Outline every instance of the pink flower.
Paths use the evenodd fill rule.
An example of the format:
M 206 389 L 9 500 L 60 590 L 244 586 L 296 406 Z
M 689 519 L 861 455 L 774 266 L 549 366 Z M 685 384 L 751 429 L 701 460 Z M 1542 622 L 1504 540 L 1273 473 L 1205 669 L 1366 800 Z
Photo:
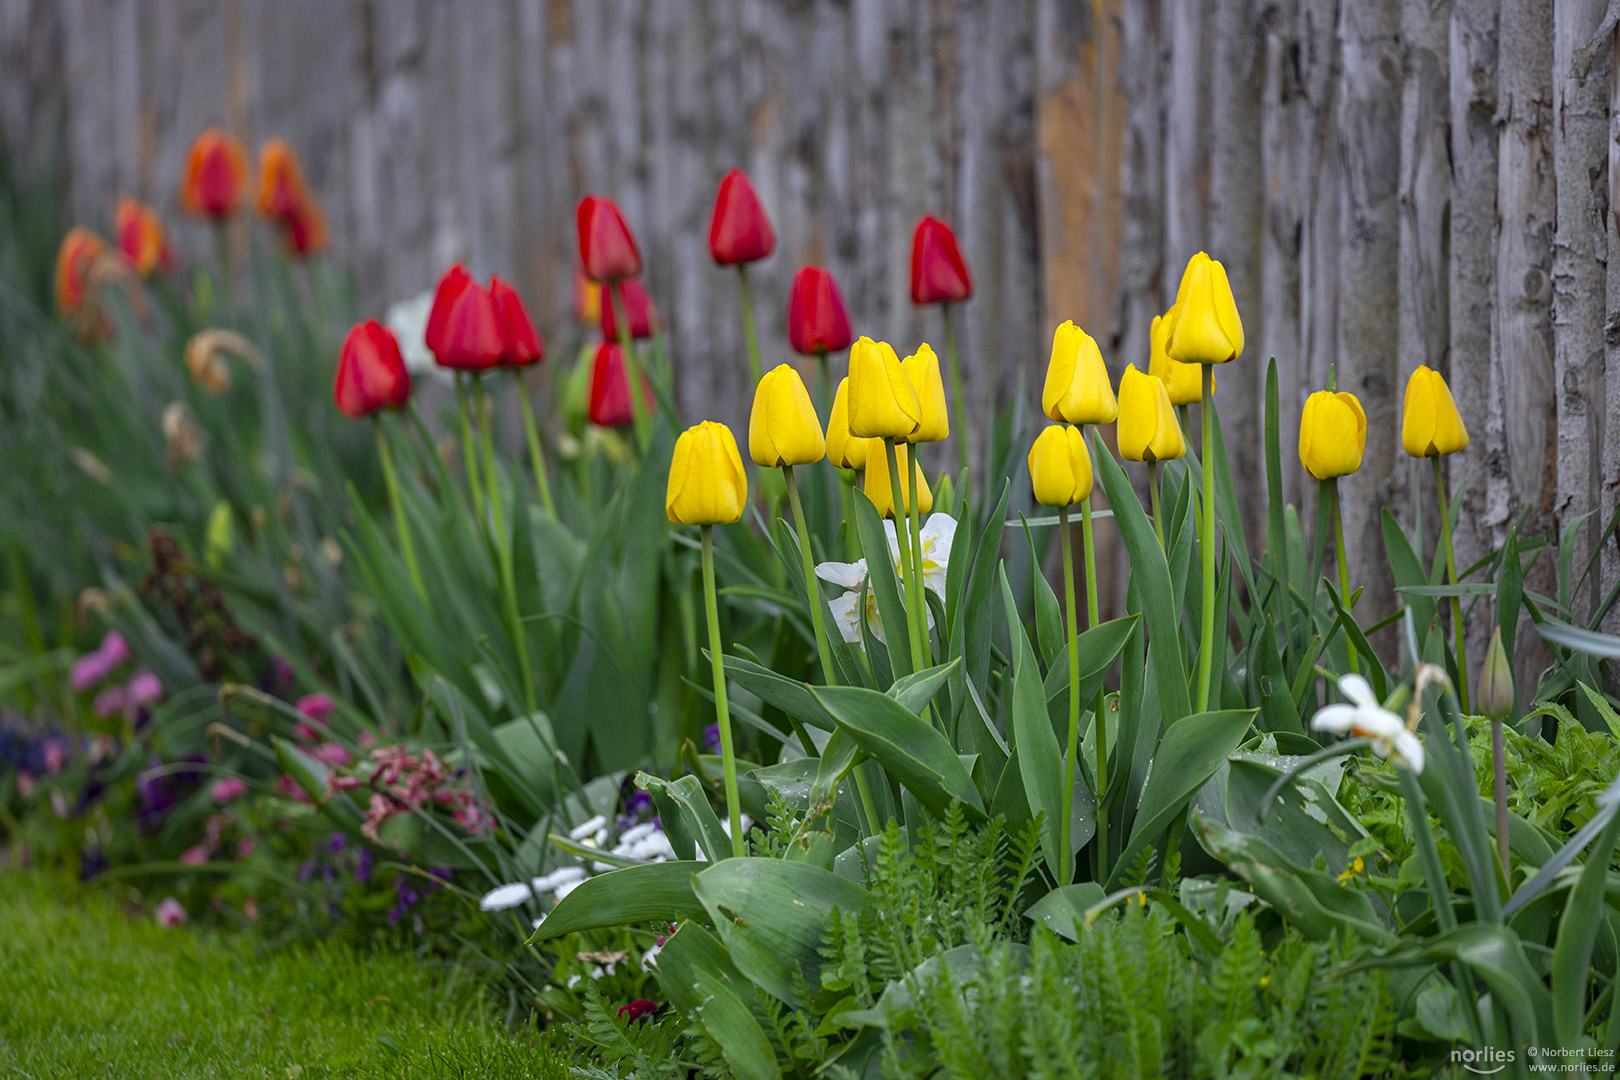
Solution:
M 619 1008 L 617 1015 L 621 1019 L 625 1019 L 631 1023 L 656 1014 L 660 1007 L 657 1003 L 646 999 L 636 999 Z
M 317 747 L 312 755 L 316 760 L 335 767 L 342 768 L 351 765 L 354 760 L 353 755 L 341 744 L 334 742 L 326 742 Z
M 335 709 L 335 704 L 328 694 L 316 692 L 299 698 L 295 705 L 296 710 L 317 725 L 326 725 Z
M 83 693 L 106 679 L 119 666 L 131 659 L 131 652 L 126 641 L 118 631 L 114 630 L 107 634 L 97 649 L 77 659 L 70 669 L 70 683 L 75 693 Z
M 372 749 L 376 746 L 377 742 L 375 735 L 369 731 L 363 731 L 358 737 L 357 744 L 360 748 L 368 751 Z
M 101 654 L 111 665 L 116 666 L 128 661 L 132 657 L 132 653 L 125 639 L 117 630 L 112 630 L 105 635 L 98 650 Z
M 45 743 L 42 752 L 47 774 L 54 776 L 59 774 L 66 763 L 67 752 L 65 744 L 59 740 L 53 739 Z
M 278 792 L 297 801 L 307 803 L 311 802 L 310 798 L 300 785 L 289 774 L 282 774 L 278 779 L 276 785 Z
M 248 788 L 244 781 L 235 777 L 227 777 L 215 781 L 210 790 L 211 798 L 216 805 L 223 805 L 235 800 L 245 794 Z
M 241 859 L 245 859 L 249 857 L 255 849 L 256 845 L 255 839 L 251 836 L 245 836 L 238 841 L 236 849 L 237 858 Z M 250 899 L 249 903 L 253 903 Z
M 163 688 L 159 679 L 149 670 L 142 668 L 132 677 L 127 688 L 128 706 L 132 709 L 154 703 L 163 697 Z
M 199 844 L 186 849 L 180 856 L 180 861 L 184 864 L 190 866 L 196 866 L 208 863 L 211 853 L 207 845 Z
M 125 711 L 129 704 L 127 687 L 122 686 L 112 686 L 98 693 L 91 704 L 92 711 L 97 717 L 108 718 Z
M 187 913 L 178 900 L 171 896 L 162 900 L 157 906 L 154 912 L 154 916 L 160 925 L 172 928 L 180 925 L 187 920 Z

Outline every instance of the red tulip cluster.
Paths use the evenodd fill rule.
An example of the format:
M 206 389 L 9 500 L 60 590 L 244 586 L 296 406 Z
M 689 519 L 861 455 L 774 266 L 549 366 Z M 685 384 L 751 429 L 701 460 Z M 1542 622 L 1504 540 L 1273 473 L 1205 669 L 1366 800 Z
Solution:
M 426 326 L 425 343 L 441 367 L 465 371 L 482 371 L 504 366 L 515 367 L 538 363 L 544 356 L 544 346 L 517 292 L 499 277 L 493 277 L 488 288 L 481 286 L 460 262 L 445 273 L 438 284 Z
M 297 153 L 285 139 L 271 137 L 260 150 L 260 182 L 256 205 L 260 215 L 280 227 L 288 250 L 297 255 L 305 256 L 317 253 L 327 245 L 328 235 L 325 217 L 318 201 L 308 187 Z

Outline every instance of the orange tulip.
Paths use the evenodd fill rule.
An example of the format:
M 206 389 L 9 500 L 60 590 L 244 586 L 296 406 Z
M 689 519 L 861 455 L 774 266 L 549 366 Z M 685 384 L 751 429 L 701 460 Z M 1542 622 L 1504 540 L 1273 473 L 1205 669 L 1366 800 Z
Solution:
M 126 196 L 119 199 L 115 217 L 115 234 L 119 250 L 140 276 L 147 277 L 157 270 L 167 268 L 170 263 L 170 256 L 161 219 L 151 207 L 133 198 Z
M 55 275 L 55 290 L 57 306 L 62 315 L 72 318 L 94 307 L 95 299 L 90 290 L 92 269 L 106 251 L 105 240 L 84 226 L 74 226 L 65 236 L 59 249 Z
M 234 136 L 217 127 L 207 129 L 198 136 L 189 151 L 180 193 L 182 206 L 191 213 L 216 219 L 228 217 L 234 214 L 243 196 L 247 169 L 245 156 L 241 146 Z

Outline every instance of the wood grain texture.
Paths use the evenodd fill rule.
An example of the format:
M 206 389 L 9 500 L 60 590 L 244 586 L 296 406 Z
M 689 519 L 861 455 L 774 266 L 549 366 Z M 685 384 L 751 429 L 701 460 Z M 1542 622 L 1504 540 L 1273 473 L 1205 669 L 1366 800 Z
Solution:
M 1329 375 L 1361 395 L 1371 427 L 1364 469 L 1347 484 L 1349 545 L 1370 618 L 1394 604 L 1374 507 L 1387 504 L 1408 529 L 1434 529 L 1432 481 L 1398 449 L 1404 379 L 1420 363 L 1446 370 L 1474 445 L 1446 463 L 1449 486 L 1460 495 L 1459 558 L 1465 565 L 1494 549 L 1521 507 L 1532 508 L 1526 531 L 1545 535 L 1594 510 L 1584 544 L 1620 501 L 1620 265 L 1614 196 L 1620 129 L 1612 24 L 1600 0 L 667 0 L 346 0 L 0 0 L 0 125 L 14 154 L 50 169 L 74 216 L 107 230 L 118 194 L 138 194 L 165 213 L 181 257 L 209 254 L 208 229 L 179 217 L 176 186 L 189 140 L 206 124 L 226 124 L 253 147 L 273 133 L 292 139 L 329 214 L 335 257 L 353 269 L 369 309 L 424 291 L 452 259 L 516 281 L 553 346 L 568 344 L 574 204 L 587 191 L 614 196 L 642 240 L 648 284 L 666 320 L 685 410 L 743 425 L 748 401 L 735 273 L 712 265 L 704 242 L 716 181 L 731 166 L 747 169 L 776 223 L 778 253 L 749 270 L 765 364 L 792 360 L 783 337 L 788 280 L 802 263 L 826 264 L 840 277 L 857 329 L 907 345 L 941 339 L 940 311 L 909 304 L 910 231 L 925 212 L 953 223 L 975 277 L 975 296 L 955 314 L 971 399 L 1007 403 L 1020 385 L 1032 401 L 1055 324 L 1071 317 L 1096 336 L 1114 373 L 1148 359 L 1147 323 L 1168 305 L 1186 258 L 1203 248 L 1227 262 L 1250 342 L 1242 362 L 1221 373 L 1222 418 L 1239 476 L 1261 476 L 1260 395 L 1267 356 L 1279 358 L 1284 489 L 1311 522 L 1316 489 L 1296 467 L 1298 407 Z M 1596 554 L 1602 586 L 1620 581 L 1620 544 Z M 1264 484 L 1239 484 L 1251 528 L 1264 514 Z M 268 237 L 244 221 L 233 235 L 238 254 Z M 1124 569 L 1107 528 L 1098 532 L 1103 566 Z M 936 468 L 955 460 L 948 445 L 932 449 Z M 1550 560 L 1531 586 L 1550 591 Z

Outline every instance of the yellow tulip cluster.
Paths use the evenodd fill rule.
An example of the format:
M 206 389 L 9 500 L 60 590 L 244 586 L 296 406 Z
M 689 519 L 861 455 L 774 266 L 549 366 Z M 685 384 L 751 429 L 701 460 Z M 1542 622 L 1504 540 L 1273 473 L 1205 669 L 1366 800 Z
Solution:
M 903 516 L 910 511 L 909 481 L 899 484 L 901 504 L 897 516 L 885 441 L 896 440 L 896 463 L 905 471 L 908 461 L 916 476 L 918 513 L 926 514 L 932 510 L 933 496 L 920 465 L 908 450 L 910 444 L 941 441 L 949 436 L 949 420 L 939 360 L 929 344 L 921 344 L 915 353 L 901 360 L 890 344 L 862 336 L 850 349 L 849 376 L 841 383 L 835 395 L 828 427 L 828 455 L 840 468 L 865 468 L 863 491 L 884 517 Z

